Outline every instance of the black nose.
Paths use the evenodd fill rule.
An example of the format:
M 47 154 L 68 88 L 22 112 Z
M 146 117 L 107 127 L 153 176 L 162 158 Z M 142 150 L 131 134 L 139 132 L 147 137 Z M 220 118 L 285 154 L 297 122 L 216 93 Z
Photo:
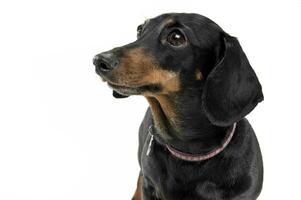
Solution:
M 114 69 L 118 66 L 119 63 L 117 58 L 111 53 L 102 53 L 95 56 L 94 55 L 93 62 L 94 66 L 95 65 L 97 73 L 98 72 L 106 72 L 110 71 Z

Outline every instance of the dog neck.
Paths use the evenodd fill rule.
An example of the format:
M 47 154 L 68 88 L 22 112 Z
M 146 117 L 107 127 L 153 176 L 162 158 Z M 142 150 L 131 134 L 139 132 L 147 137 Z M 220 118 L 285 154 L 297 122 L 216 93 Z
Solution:
M 191 153 L 205 153 L 219 146 L 222 140 L 225 138 L 228 127 L 218 127 L 212 124 L 207 118 L 202 105 L 201 96 L 199 89 L 191 89 L 179 94 L 175 93 L 166 95 L 159 95 L 146 97 L 150 105 L 154 122 L 155 128 L 163 139 L 178 149 Z

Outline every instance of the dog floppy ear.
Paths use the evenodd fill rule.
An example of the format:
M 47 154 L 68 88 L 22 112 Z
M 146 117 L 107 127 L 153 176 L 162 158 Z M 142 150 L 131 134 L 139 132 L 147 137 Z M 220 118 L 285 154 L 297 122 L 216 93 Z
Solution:
M 226 34 L 224 37 L 224 54 L 222 58 L 209 74 L 205 83 L 202 99 L 204 110 L 210 122 L 218 126 L 228 126 L 238 121 L 252 111 L 258 103 L 263 100 L 263 96 L 261 86 L 255 73 L 250 64 L 237 39 Z

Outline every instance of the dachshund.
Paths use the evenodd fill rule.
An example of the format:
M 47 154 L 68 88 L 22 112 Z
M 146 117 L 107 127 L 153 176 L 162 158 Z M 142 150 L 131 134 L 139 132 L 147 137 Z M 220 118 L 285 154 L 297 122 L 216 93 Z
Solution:
M 93 59 L 97 74 L 113 89 L 113 96 L 117 98 L 123 98 L 133 95 L 143 95 L 149 103 L 149 107 L 139 128 L 139 141 L 138 158 L 140 169 L 137 188 L 132 200 L 256 200 L 261 191 L 263 180 L 263 161 L 258 141 L 252 128 L 245 116 L 252 111 L 263 98 L 262 87 L 237 39 L 231 36 L 211 20 L 198 14 L 178 13 L 167 13 L 148 20 L 137 27 L 137 40 L 132 43 L 96 55 Z

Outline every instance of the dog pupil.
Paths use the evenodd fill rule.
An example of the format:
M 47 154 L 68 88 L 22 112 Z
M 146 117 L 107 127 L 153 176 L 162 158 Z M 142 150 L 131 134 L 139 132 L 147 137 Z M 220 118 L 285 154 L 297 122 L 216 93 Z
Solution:
M 170 44 L 173 46 L 179 46 L 185 42 L 184 36 L 180 33 L 178 32 L 180 31 L 174 31 L 172 32 L 168 35 L 167 40 L 169 43 Z

